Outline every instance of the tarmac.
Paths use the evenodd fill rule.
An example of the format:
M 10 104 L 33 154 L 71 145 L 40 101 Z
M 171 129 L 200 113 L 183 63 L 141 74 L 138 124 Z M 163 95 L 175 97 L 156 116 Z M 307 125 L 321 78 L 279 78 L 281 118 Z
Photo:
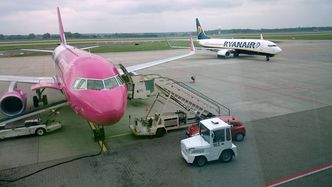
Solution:
M 111 149 L 108 153 L 98 154 L 100 149 L 97 143 L 93 141 L 92 133 L 88 124 L 68 107 L 61 108 L 59 118 L 63 125 L 62 129 L 40 137 L 32 136 L 8 139 L 0 142 L 0 180 L 10 180 L 24 176 L 46 167 L 84 156 L 93 156 L 76 160 L 53 167 L 14 182 L 0 182 L 0 186 L 262 186 L 294 176 L 298 176 L 307 171 L 332 163 L 332 141 L 330 137 L 332 130 L 332 41 L 282 41 L 277 44 L 283 49 L 282 53 L 272 58 L 268 63 L 263 56 L 241 56 L 237 58 L 217 58 L 215 52 L 199 51 L 194 56 L 144 70 L 138 72 L 144 74 L 159 74 L 185 83 L 231 109 L 231 114 L 237 117 L 247 125 L 247 135 L 243 142 L 235 142 L 238 148 L 238 156 L 230 163 L 212 162 L 203 167 L 197 167 L 186 163 L 180 154 L 180 140 L 186 138 L 184 130 L 171 131 L 161 138 L 145 137 L 135 137 L 129 130 L 130 114 L 132 122 L 134 116 L 146 116 L 146 107 L 151 105 L 152 99 L 129 101 L 125 116 L 116 124 L 106 128 L 106 142 Z M 1 67 L 0 74 L 15 75 L 48 76 L 55 74 L 50 56 L 32 57 L 0 58 Z M 110 53 L 99 54 L 116 64 L 133 65 L 186 53 L 186 49 L 158 51 Z M 332 168 L 282 184 L 285 186 L 329 186 L 332 182 Z M 48 97 L 51 102 L 63 99 L 62 95 L 56 91 L 47 90 Z M 20 84 L 19 87 L 26 91 L 30 90 L 29 86 Z M 1 92 L 7 88 L 8 84 L 0 83 Z M 191 83 L 190 78 L 194 74 L 197 82 Z M 31 100 L 27 103 L 31 107 Z

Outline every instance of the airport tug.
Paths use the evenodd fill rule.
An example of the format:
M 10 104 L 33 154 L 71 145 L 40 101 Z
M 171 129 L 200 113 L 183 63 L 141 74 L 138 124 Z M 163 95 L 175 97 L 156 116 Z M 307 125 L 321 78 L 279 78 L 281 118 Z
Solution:
M 200 132 L 199 136 L 195 136 L 181 140 L 181 153 L 186 162 L 191 164 L 193 163 L 198 166 L 201 167 L 205 165 L 207 161 L 219 160 L 223 162 L 231 162 L 232 158 L 237 156 L 237 148 L 232 142 L 231 130 L 231 126 L 223 121 L 219 118 L 210 118 L 199 122 Z

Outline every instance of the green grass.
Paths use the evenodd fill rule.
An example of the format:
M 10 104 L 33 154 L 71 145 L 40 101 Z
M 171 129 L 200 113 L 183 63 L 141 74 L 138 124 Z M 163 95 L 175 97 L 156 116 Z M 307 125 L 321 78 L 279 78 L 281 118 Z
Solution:
M 152 41 L 148 42 L 140 42 L 130 43 L 119 45 L 120 44 L 113 45 L 111 44 L 106 46 L 102 46 L 100 47 L 91 49 L 90 51 L 94 53 L 113 52 L 117 52 L 136 51 L 144 51 L 157 50 L 161 50 L 170 49 L 170 48 L 165 41 Z
M 168 45 L 164 38 L 128 38 L 124 39 L 82 39 L 70 40 L 67 42 L 71 45 L 79 47 L 84 46 L 89 46 L 98 45 L 101 47 L 90 49 L 91 52 L 96 53 L 115 52 L 138 51 L 162 50 L 171 49 Z M 332 40 L 332 32 L 310 33 L 296 33 L 263 33 L 264 39 L 279 42 L 283 40 Z M 26 49 L 53 49 L 60 43 L 56 40 L 37 40 L 35 41 L 26 41 L 0 42 L 0 54 L 2 50 L 3 51 L 17 50 L 25 48 Z M 260 33 L 254 33 L 252 34 L 233 34 L 210 36 L 213 38 L 225 38 L 248 39 L 260 39 Z M 171 45 L 188 47 L 188 37 L 179 37 L 170 40 Z M 50 54 L 44 53 L 36 53 L 26 52 L 25 51 L 23 55 L 18 53 L 10 56 L 27 56 L 46 55 Z M 195 41 L 195 46 L 199 46 L 198 45 Z

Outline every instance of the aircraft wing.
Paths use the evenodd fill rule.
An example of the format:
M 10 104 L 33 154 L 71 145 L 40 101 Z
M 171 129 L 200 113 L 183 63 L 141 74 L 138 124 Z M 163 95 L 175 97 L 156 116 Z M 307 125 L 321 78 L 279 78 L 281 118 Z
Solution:
M 179 59 L 187 57 L 192 55 L 195 54 L 195 48 L 193 44 L 192 38 L 190 38 L 190 52 L 186 54 L 173 57 L 159 60 L 149 62 L 141 64 L 131 66 L 127 67 L 126 66 L 127 73 L 128 73 L 143 69 L 158 65 L 162 64 Z M 120 74 L 124 74 L 124 73 L 120 68 L 119 70 Z
M 167 43 L 170 48 L 177 49 L 188 49 L 191 47 L 179 46 L 175 46 L 170 44 L 168 40 L 166 40 Z M 219 49 L 223 49 L 221 48 L 213 48 L 199 47 L 195 47 L 195 50 L 203 50 L 218 51 Z
M 80 49 L 84 50 L 96 48 L 101 46 L 99 46 L 95 45 L 97 46 L 92 46 L 81 48 Z
M 0 82 L 16 82 L 20 83 L 37 84 L 45 83 L 52 84 L 57 84 L 58 82 L 56 77 L 42 77 L 24 76 L 18 76 L 4 75 L 0 75 Z
M 49 53 L 53 53 L 53 50 L 38 49 L 19 49 L 23 51 L 36 52 L 40 52 Z
M 31 86 L 31 90 L 35 90 L 43 88 L 49 88 L 59 90 L 63 89 L 62 88 L 61 84 L 58 81 L 56 77 L 41 77 L 23 76 L 16 76 L 4 75 L 0 75 L 0 82 L 12 82 L 21 83 L 34 84 Z
M 160 60 L 149 62 L 145 63 L 132 66 L 126 67 L 126 68 L 128 72 L 128 73 L 143 69 L 158 65 L 172 61 L 183 58 L 190 56 L 196 53 L 193 51 L 187 54 L 173 57 Z

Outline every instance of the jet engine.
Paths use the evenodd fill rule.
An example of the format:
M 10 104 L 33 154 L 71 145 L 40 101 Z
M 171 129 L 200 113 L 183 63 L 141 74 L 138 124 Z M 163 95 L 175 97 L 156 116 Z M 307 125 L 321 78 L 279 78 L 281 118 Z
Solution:
M 12 84 L 11 84 L 7 92 L 6 92 L 1 96 L 0 101 L 0 108 L 1 112 L 8 116 L 13 116 L 17 115 L 21 113 L 25 110 L 27 101 L 27 94 L 25 93 L 21 90 L 16 88 L 16 83 Z
M 222 49 L 217 52 L 218 57 L 230 57 L 230 56 L 232 52 L 232 50 L 226 49 Z

